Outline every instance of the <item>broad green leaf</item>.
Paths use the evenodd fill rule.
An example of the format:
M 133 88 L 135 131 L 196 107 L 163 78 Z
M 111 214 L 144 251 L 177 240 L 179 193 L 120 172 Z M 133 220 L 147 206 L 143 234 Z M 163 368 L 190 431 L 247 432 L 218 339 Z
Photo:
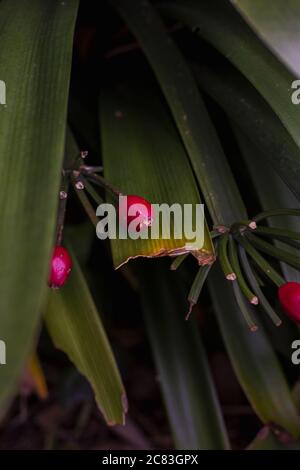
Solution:
M 187 294 L 177 273 L 169 272 L 166 263 L 152 262 L 143 263 L 143 270 L 139 269 L 140 289 L 143 309 L 148 333 L 158 371 L 164 399 L 175 443 L 177 449 L 227 449 L 229 444 L 220 408 L 209 369 L 206 354 L 201 342 L 196 323 L 192 320 L 184 321 L 187 309 Z
M 217 265 L 211 271 L 208 281 L 211 296 L 224 341 L 236 374 L 249 400 L 257 414 L 264 423 L 272 422 L 282 427 L 295 437 L 300 437 L 300 419 L 292 399 L 290 391 L 272 346 L 265 333 L 258 317 L 255 319 L 260 328 L 254 333 L 250 333 L 238 308 L 232 292 L 228 289 L 227 282 Z
M 205 198 L 206 205 L 215 224 L 231 223 L 235 221 L 239 212 L 244 209 L 232 177 L 231 172 L 217 137 L 215 129 L 211 122 L 193 76 L 189 67 L 170 36 L 166 31 L 159 16 L 149 1 L 141 0 L 133 0 L 126 2 L 119 0 L 111 0 L 112 4 L 118 9 L 137 38 L 154 72 L 172 113 L 196 176 Z M 222 166 L 222 171 L 213 171 L 208 174 L 207 168 L 216 155 Z M 221 190 L 215 193 L 215 187 Z M 233 208 L 239 206 L 236 213 Z M 226 197 L 222 196 L 226 193 Z
M 300 114 L 299 106 L 293 104 L 291 98 L 293 89 L 291 87 L 295 78 L 264 45 L 231 5 L 227 1 L 222 2 L 215 0 L 171 0 L 173 1 L 163 0 L 161 3 L 163 12 L 183 22 L 207 40 L 241 71 L 268 102 L 300 148 L 299 118 Z
M 290 69 L 296 76 L 300 76 L 300 56 L 299 47 L 300 35 L 299 28 L 300 4 L 298 0 L 265 0 L 261 1 L 245 0 L 231 0 L 231 2 L 238 10 L 253 29 L 266 44 Z
M 64 351 L 77 368 L 88 380 L 94 391 L 97 403 L 109 425 L 124 424 L 124 416 L 126 412 L 126 396 L 118 370 L 106 335 L 100 318 L 86 282 L 73 252 L 72 257 L 74 265 L 69 279 L 62 289 L 49 291 L 45 316 L 47 327 L 55 346 Z
M 166 111 L 151 87 L 148 88 L 146 82 L 141 90 L 139 84 L 121 85 L 113 90 L 106 90 L 102 93 L 100 103 L 100 117 L 105 177 L 124 194 L 137 194 L 156 204 L 165 203 L 169 204 L 178 203 L 182 209 L 184 204 L 199 204 L 200 200 L 198 190 L 183 147 L 176 131 Z M 186 239 L 152 239 L 143 240 L 121 239 L 111 240 L 114 265 L 118 267 L 130 259 L 139 256 L 155 257 L 189 251 L 188 246 L 190 242 Z M 199 245 L 193 252 L 201 264 L 214 261 L 212 243 L 207 228 L 205 227 L 204 245 Z
M 299 184 L 300 174 L 300 150 L 299 148 L 279 119 L 266 102 L 250 83 L 237 71 L 230 67 L 229 71 L 221 70 L 213 70 L 204 66 L 195 66 L 194 68 L 197 79 L 201 87 L 223 108 L 226 113 L 235 123 L 249 138 L 255 146 L 260 148 L 262 152 L 261 157 L 269 160 L 270 166 L 274 168 L 280 176 L 299 199 L 300 201 L 300 188 Z M 258 159 L 254 167 L 259 168 Z
M 0 247 L 0 337 L 7 345 L 7 364 L 0 368 L 0 407 L 3 407 L 15 389 L 17 380 L 28 356 L 37 327 L 43 299 L 46 290 L 50 255 L 55 231 L 58 196 L 64 150 L 67 104 L 72 52 L 72 41 L 78 1 L 72 0 L 46 2 L 42 0 L 2 0 L 0 4 L 0 77 L 6 84 L 6 105 L 0 105 L 0 179 L 1 193 L 0 204 L 1 224 Z

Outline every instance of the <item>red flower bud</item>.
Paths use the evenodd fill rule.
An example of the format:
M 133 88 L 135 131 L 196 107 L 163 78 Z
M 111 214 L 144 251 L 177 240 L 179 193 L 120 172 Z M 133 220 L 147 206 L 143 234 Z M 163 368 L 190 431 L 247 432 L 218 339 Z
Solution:
M 127 227 L 134 220 L 138 217 L 142 217 L 142 220 L 137 228 L 137 231 L 141 230 L 146 227 L 150 226 L 153 222 L 154 218 L 154 211 L 153 207 L 150 202 L 143 198 L 139 196 L 135 195 L 127 195 L 127 200 L 123 197 L 120 202 L 119 209 L 120 220 L 127 223 Z M 130 208 L 137 203 L 140 206 L 133 216 L 128 214 Z M 127 201 L 127 207 L 125 206 Z
M 279 299 L 282 307 L 286 313 L 291 319 L 300 324 L 300 283 L 294 282 L 288 282 L 279 287 L 278 293 Z
M 49 287 L 54 288 L 59 288 L 64 285 L 71 271 L 72 265 L 72 261 L 70 256 L 68 252 L 64 247 L 60 246 L 56 246 L 54 249 L 51 262 L 51 267 L 49 279 L 48 281 Z

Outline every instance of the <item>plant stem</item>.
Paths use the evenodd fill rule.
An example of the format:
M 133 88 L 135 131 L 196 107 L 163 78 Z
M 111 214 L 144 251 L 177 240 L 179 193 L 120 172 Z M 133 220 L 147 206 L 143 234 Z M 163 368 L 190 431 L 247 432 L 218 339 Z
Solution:
M 197 302 L 202 290 L 204 284 L 212 265 L 207 265 L 199 268 L 198 272 L 194 280 L 192 285 L 188 296 L 189 306 L 189 310 L 186 316 L 187 321 L 192 311 L 193 307 Z
M 272 307 L 266 298 L 261 290 L 251 266 L 244 248 L 239 244 L 239 251 L 240 259 L 249 282 L 253 290 L 256 294 L 259 299 L 260 304 L 269 316 L 276 326 L 279 326 L 282 322 L 281 320 Z
M 250 308 L 249 304 L 245 304 L 244 296 L 243 295 L 241 291 L 237 282 L 238 281 L 234 281 L 232 282 L 233 290 L 234 294 L 238 305 L 249 327 L 251 331 L 255 332 L 258 328 L 257 326 L 253 320 L 250 313 Z
M 260 302 L 259 301 L 256 295 L 250 290 L 244 277 L 242 271 L 240 267 L 238 255 L 237 250 L 236 243 L 232 237 L 231 237 L 229 241 L 229 252 L 231 263 L 237 278 L 238 283 L 242 291 L 251 304 L 256 305 Z
M 89 217 L 94 226 L 96 227 L 98 223 L 98 219 L 95 213 L 95 211 L 88 198 L 82 189 L 77 189 L 75 185 L 75 181 L 73 177 L 72 180 L 73 187 L 85 211 Z
M 266 218 L 277 216 L 285 215 L 290 216 L 300 216 L 300 209 L 276 209 L 272 210 L 266 211 L 260 213 L 252 219 L 253 221 L 258 222 Z
M 227 232 L 226 234 L 224 234 L 220 237 L 218 255 L 219 253 L 219 258 L 221 266 L 222 269 L 225 275 L 226 279 L 232 281 L 236 279 L 236 275 L 234 272 L 228 257 L 227 249 L 228 249 L 229 236 Z
M 69 185 L 69 181 L 66 175 L 63 172 L 61 186 L 59 194 L 59 198 L 58 213 L 57 218 L 56 241 L 56 246 L 60 246 L 62 243 L 65 216 L 66 210 L 67 200 Z
M 82 180 L 84 184 L 86 190 L 94 201 L 98 205 L 102 204 L 104 201 L 103 199 L 90 183 L 86 178 L 81 177 Z
M 282 249 L 271 244 L 252 234 L 250 234 L 246 237 L 248 237 L 252 244 L 258 249 L 266 254 L 286 263 L 300 270 L 300 258 L 291 253 L 286 250 Z
M 176 257 L 172 263 L 169 269 L 173 271 L 178 269 L 179 267 L 187 257 L 188 255 L 188 253 L 181 255 Z
M 86 173 L 86 174 L 83 172 L 87 178 L 100 186 L 105 189 L 109 191 L 114 197 L 118 197 L 123 194 L 117 189 L 109 183 L 101 176 L 97 174 L 93 173 Z
M 252 220 L 242 220 L 240 221 L 235 223 L 231 225 L 230 230 L 231 233 L 233 233 L 237 231 L 242 232 L 240 231 L 244 231 L 250 228 L 252 229 L 256 229 L 256 223 Z
M 276 240 L 279 240 L 290 246 L 295 248 L 299 250 L 300 252 L 300 242 L 294 241 L 296 240 L 300 240 L 300 233 L 283 229 L 278 228 L 264 227 L 256 227 L 258 228 L 254 231 L 255 235 L 257 233 L 262 236 L 266 237 L 273 238 Z
M 256 233 L 268 236 L 272 236 L 274 237 L 279 236 L 283 238 L 289 238 L 295 240 L 300 240 L 300 233 L 295 231 L 288 230 L 279 228 L 267 227 L 262 226 L 258 226 L 255 230 L 254 233 Z
M 239 243 L 243 246 L 246 251 L 253 259 L 256 263 L 269 278 L 279 287 L 285 283 L 285 281 L 277 272 L 264 258 L 249 242 L 245 237 L 241 235 L 237 235 L 236 238 Z

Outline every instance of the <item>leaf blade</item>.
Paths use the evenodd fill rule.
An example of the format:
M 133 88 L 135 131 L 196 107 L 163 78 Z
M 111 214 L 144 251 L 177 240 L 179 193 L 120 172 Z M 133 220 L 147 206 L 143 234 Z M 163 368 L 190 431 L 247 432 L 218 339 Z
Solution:
M 200 204 L 200 198 L 196 183 L 183 148 L 171 120 L 152 87 L 147 88 L 147 81 L 145 81 L 142 90 L 134 81 L 116 86 L 114 90 L 106 90 L 101 94 L 100 107 L 101 137 L 103 152 L 103 160 L 106 179 L 116 187 L 124 194 L 137 194 L 147 199 L 152 203 L 160 204 L 165 203 L 171 205 L 175 203 L 179 204 L 181 212 L 187 203 L 192 204 L 194 209 L 196 204 Z M 214 258 L 213 247 L 208 230 L 205 224 L 204 231 L 204 244 L 197 246 L 193 249 L 189 248 L 189 239 L 183 237 L 176 239 L 171 232 L 170 238 L 130 240 L 110 239 L 115 268 L 138 256 L 152 257 L 180 254 L 190 252 L 195 255 L 200 263 L 212 262 Z
M 241 71 L 261 94 L 273 109 L 300 148 L 300 138 L 298 130 L 299 108 L 292 103 L 291 96 L 291 85 L 295 78 L 260 41 L 251 29 L 228 2 L 218 2 L 218 0 L 207 0 L 200 2 L 193 0 L 177 0 L 171 1 L 163 0 L 161 4 L 162 11 L 183 22 L 209 42 L 217 49 Z M 218 15 L 214 14 L 218 10 Z
M 55 229 L 61 166 L 63 161 L 68 90 L 70 75 L 73 33 L 78 4 L 77 0 L 68 0 L 63 8 L 60 1 L 46 2 L 38 0 L 19 2 L 14 0 L 0 2 L 0 15 L 1 44 L 0 49 L 1 77 L 7 84 L 7 106 L 0 109 L 0 182 L 1 186 L 0 207 L 2 226 L 0 237 L 0 335 L 7 345 L 7 365 L 0 368 L 0 407 L 5 406 L 15 389 L 17 380 L 29 352 L 37 327 L 44 295 L 47 287 L 48 265 Z
M 168 272 L 166 265 L 156 261 L 156 266 L 144 265 L 143 270 L 139 270 L 139 276 L 142 281 L 140 288 L 142 303 L 147 329 L 160 379 L 165 402 L 177 449 L 227 449 L 229 444 L 220 408 L 210 373 L 206 356 L 196 325 L 192 320 L 185 321 L 186 297 L 183 287 L 175 273 Z
M 298 20 L 300 13 L 299 2 L 292 0 L 285 1 L 279 0 L 275 1 L 266 0 L 263 2 L 254 2 L 250 0 L 231 0 L 231 2 L 252 28 L 272 51 L 284 62 L 295 75 L 299 77 L 300 71 L 299 40 L 300 40 L 298 24 Z
M 169 106 L 186 149 L 192 166 L 204 196 L 210 214 L 215 224 L 233 223 L 244 208 L 235 184 L 227 161 L 198 89 L 194 78 L 187 64 L 172 39 L 167 33 L 159 16 L 149 1 L 135 0 L 128 2 L 122 2 L 122 0 L 111 0 L 112 4 L 116 7 L 124 18 L 141 45 L 148 60 L 155 74 Z M 222 171 L 208 171 L 216 157 L 222 168 Z M 232 218 L 233 208 L 239 206 L 233 220 Z M 226 199 L 219 195 L 223 192 L 228 194 Z M 220 188 L 220 192 L 213 191 L 216 186 Z M 201 123 L 201 132 L 199 132 L 199 123 Z
M 73 253 L 72 255 L 74 266 L 68 282 L 60 290 L 53 290 L 49 293 L 45 316 L 47 327 L 55 346 L 64 351 L 82 374 L 86 377 L 94 390 L 97 403 L 109 425 L 124 424 L 124 416 L 127 410 L 125 391 L 107 338 L 98 313 L 79 265 Z
M 227 349 L 235 371 L 251 404 L 262 421 L 266 423 L 272 422 L 280 425 L 287 430 L 295 437 L 300 437 L 300 421 L 286 381 L 270 342 L 257 317 L 255 322 L 260 326 L 256 332 L 250 333 L 238 308 L 232 293 L 227 287 L 223 275 L 216 265 L 212 270 L 208 283 L 215 311 Z M 225 317 L 223 308 L 224 303 L 227 307 Z M 218 286 L 219 296 L 215 292 L 215 286 Z

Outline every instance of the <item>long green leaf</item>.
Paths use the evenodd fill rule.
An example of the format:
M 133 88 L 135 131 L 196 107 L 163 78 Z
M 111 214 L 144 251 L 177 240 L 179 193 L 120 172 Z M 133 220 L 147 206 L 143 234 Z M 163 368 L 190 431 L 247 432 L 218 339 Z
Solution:
M 300 437 L 300 421 L 286 381 L 270 342 L 264 333 L 263 328 L 256 317 L 256 323 L 260 326 L 256 332 L 250 333 L 241 314 L 238 310 L 233 294 L 227 287 L 226 282 L 218 266 L 215 266 L 211 271 L 208 283 L 214 307 L 225 343 L 235 371 L 246 394 L 253 407 L 263 422 L 267 423 L 272 422 L 278 424 L 288 431 L 295 437 Z M 216 290 L 220 294 L 216 296 Z
M 251 179 L 252 184 L 255 189 L 258 198 L 264 210 L 281 207 L 298 207 L 299 203 L 298 201 L 274 170 L 270 164 L 264 160 L 264 154 L 236 127 L 235 132 L 241 151 L 246 163 L 248 173 Z M 270 219 L 267 223 L 271 226 L 286 228 L 288 230 L 300 231 L 300 223 L 297 217 L 285 217 L 287 216 L 274 219 Z M 284 263 L 281 263 L 281 268 L 286 279 L 290 281 L 300 282 L 300 271 Z M 292 247 L 283 246 L 292 254 L 299 256 L 299 251 Z M 275 244 L 282 247 L 282 243 L 276 240 Z
M 238 71 L 231 69 L 227 71 L 213 70 L 204 66 L 195 66 L 194 68 L 197 79 L 204 90 L 224 109 L 226 113 L 235 123 L 261 151 L 261 158 L 267 159 L 281 177 L 300 200 L 300 190 L 299 186 L 300 172 L 300 150 L 280 120 L 261 96 L 255 89 Z M 258 166 L 258 161 L 254 166 Z
M 140 43 L 149 62 L 152 67 L 171 110 L 182 139 L 184 143 L 196 176 L 203 192 L 208 209 L 215 224 L 231 223 L 235 221 L 239 212 L 243 210 L 243 205 L 235 185 L 226 159 L 224 155 L 215 130 L 211 122 L 191 71 L 172 39 L 167 33 L 159 16 L 148 0 L 133 0 L 126 2 L 119 0 L 111 0 L 123 16 Z M 207 168 L 216 155 L 222 166 L 222 171 L 211 171 L 208 178 Z M 214 191 L 214 187 L 220 187 L 219 193 Z M 240 208 L 235 212 L 233 208 L 238 206 Z M 226 198 L 222 197 L 226 192 Z
M 61 289 L 50 291 L 45 314 L 47 326 L 55 346 L 64 351 L 82 374 L 87 378 L 93 389 L 99 406 L 108 424 L 124 424 L 124 415 L 126 411 L 126 396 L 114 358 L 100 318 L 79 265 L 73 252 L 72 256 L 74 265 L 73 270 L 68 281 Z
M 263 96 L 279 117 L 300 148 L 299 120 L 300 112 L 299 107 L 293 104 L 291 98 L 292 90 L 291 85 L 295 78 L 260 41 L 246 23 L 228 2 L 221 2 L 217 0 L 171 0 L 173 1 L 163 0 L 162 4 L 164 12 L 182 21 L 206 39 L 240 70 Z
M 262 1 L 244 0 L 230 0 L 233 4 L 253 29 L 273 52 L 285 63 L 296 76 L 300 76 L 300 58 L 299 47 L 300 35 L 299 28 L 300 4 L 298 0 L 266 0 Z
M 160 102 L 152 87 L 147 87 L 147 80 L 141 89 L 137 83 L 119 85 L 115 90 L 106 90 L 102 93 L 100 103 L 100 115 L 105 177 L 124 194 L 137 194 L 156 204 L 165 203 L 169 204 L 178 203 L 182 209 L 184 204 L 189 203 L 194 205 L 200 203 L 199 193 L 183 147 L 176 131 L 166 111 Z M 114 263 L 117 267 L 132 258 L 139 256 L 152 257 L 188 252 L 188 240 L 182 239 L 166 238 L 140 240 L 122 239 L 111 240 Z M 204 245 L 193 252 L 198 258 L 199 262 L 210 262 L 214 259 L 212 243 L 207 228 L 205 228 Z
M 195 323 L 191 320 L 184 321 L 187 306 L 186 293 L 181 283 L 177 273 L 170 273 L 165 263 L 156 262 L 155 267 L 148 262 L 139 273 L 142 304 L 145 316 L 146 324 L 156 364 L 158 370 L 163 394 L 175 442 L 178 449 L 223 449 L 228 448 L 228 441 L 216 394 L 210 373 L 205 352 Z
M 46 2 L 42 0 L 3 0 L 0 4 L 0 50 L 1 78 L 6 84 L 6 106 L 0 105 L 0 179 L 1 193 L 0 204 L 1 224 L 0 247 L 0 337 L 7 345 L 7 364 L 0 368 L 0 405 L 2 408 L 15 388 L 17 379 L 27 358 L 38 323 L 43 297 L 47 288 L 47 278 L 49 266 L 49 259 L 55 231 L 58 196 L 64 148 L 68 92 L 72 51 L 72 39 L 78 1 L 72 0 Z

